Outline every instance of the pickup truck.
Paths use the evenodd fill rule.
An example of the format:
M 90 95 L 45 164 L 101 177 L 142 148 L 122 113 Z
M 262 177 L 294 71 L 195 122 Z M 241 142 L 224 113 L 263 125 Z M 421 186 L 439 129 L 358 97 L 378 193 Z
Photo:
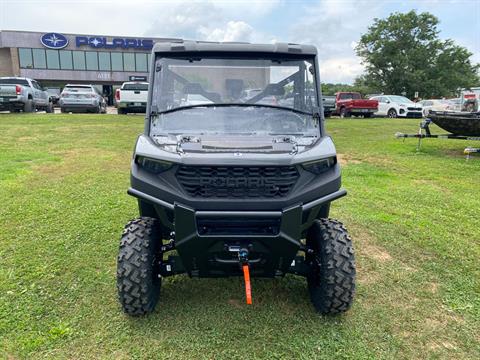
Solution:
M 348 117 L 352 115 L 357 116 L 363 116 L 367 118 L 371 117 L 378 109 L 378 100 L 372 100 L 362 99 L 360 93 L 354 92 L 337 92 L 336 95 L 336 105 L 334 113 L 343 117 Z
M 146 112 L 146 107 L 148 95 L 148 82 L 124 82 L 120 88 L 116 90 L 115 97 L 117 109 L 117 114 L 126 114 L 129 112 L 138 112 L 142 113 Z
M 336 105 L 336 97 L 334 96 L 323 95 L 322 97 L 323 109 L 325 118 L 326 117 L 330 117 L 333 112 L 335 111 Z
M 17 112 L 21 111 L 26 112 L 33 112 L 36 110 L 44 110 L 48 113 L 53 112 L 53 106 L 50 95 L 42 87 L 37 81 L 28 78 L 14 77 L 0 77 L 0 111 L 6 111 Z

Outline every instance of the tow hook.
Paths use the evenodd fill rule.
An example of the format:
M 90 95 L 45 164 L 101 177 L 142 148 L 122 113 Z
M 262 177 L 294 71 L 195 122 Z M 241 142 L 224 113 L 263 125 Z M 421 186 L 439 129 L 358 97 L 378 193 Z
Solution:
M 252 303 L 252 299 L 251 286 L 250 279 L 249 266 L 248 257 L 249 251 L 245 248 L 241 248 L 238 252 L 238 256 L 239 262 L 242 268 L 244 277 L 245 285 L 246 299 L 246 303 L 249 305 L 253 304 Z

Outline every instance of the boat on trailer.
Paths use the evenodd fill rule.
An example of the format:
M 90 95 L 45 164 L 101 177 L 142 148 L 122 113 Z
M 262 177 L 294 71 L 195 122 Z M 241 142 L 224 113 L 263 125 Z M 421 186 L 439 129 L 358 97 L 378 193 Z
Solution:
M 421 146 L 421 140 L 424 138 L 431 138 L 450 139 L 476 141 L 480 141 L 480 111 L 474 112 L 448 112 L 430 111 L 428 117 L 421 122 L 418 133 L 412 134 L 396 133 L 396 138 L 418 138 L 417 152 L 419 151 Z M 442 129 L 448 132 L 448 134 L 432 134 L 429 125 L 433 123 Z M 470 147 L 467 147 L 464 152 L 467 156 L 467 160 L 472 153 L 480 153 L 480 148 Z

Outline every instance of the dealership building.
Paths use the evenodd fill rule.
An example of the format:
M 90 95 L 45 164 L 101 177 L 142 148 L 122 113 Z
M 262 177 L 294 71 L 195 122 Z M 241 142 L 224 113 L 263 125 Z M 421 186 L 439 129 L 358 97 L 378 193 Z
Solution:
M 0 31 L 0 76 L 15 76 L 26 77 L 38 80 L 45 87 L 56 87 L 61 88 L 68 83 L 85 83 L 98 85 L 101 91 L 109 96 L 113 101 L 114 88 L 126 81 L 133 80 L 147 80 L 150 63 L 150 55 L 154 42 L 179 41 L 181 39 L 159 38 L 141 38 L 82 34 L 48 33 L 17 31 Z

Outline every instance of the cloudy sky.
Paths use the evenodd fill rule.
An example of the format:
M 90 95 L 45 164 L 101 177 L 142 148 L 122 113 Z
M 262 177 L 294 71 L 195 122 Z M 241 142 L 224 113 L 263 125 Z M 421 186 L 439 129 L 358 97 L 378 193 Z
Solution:
M 0 0 L 0 30 L 27 30 L 49 32 L 79 33 L 93 35 L 110 35 L 172 37 L 203 40 L 228 41 L 275 42 L 273 41 L 312 43 L 318 47 L 320 55 L 322 79 L 327 82 L 342 82 L 351 83 L 362 71 L 362 66 L 353 49 L 358 40 L 375 18 L 383 18 L 396 11 L 405 12 L 412 9 L 431 12 L 440 19 L 441 37 L 454 39 L 458 43 L 468 48 L 474 55 L 472 59 L 480 63 L 480 0 L 408 0 L 404 1 L 342 0 L 306 0 L 288 1 L 284 0 L 230 1 L 161 1 L 119 0 L 113 1 L 23 0 Z

